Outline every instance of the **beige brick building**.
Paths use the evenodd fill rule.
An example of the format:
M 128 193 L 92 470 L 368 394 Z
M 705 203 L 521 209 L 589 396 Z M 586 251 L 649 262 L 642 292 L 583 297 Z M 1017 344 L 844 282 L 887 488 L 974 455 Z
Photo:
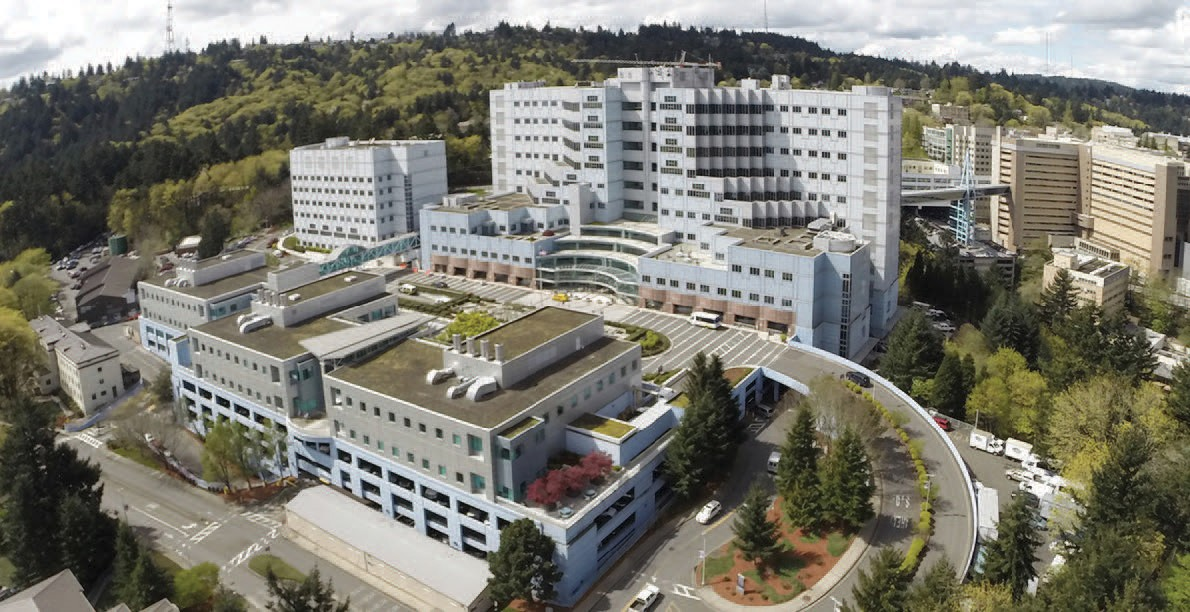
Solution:
M 1080 159 L 1080 146 L 1077 142 L 1018 137 L 1002 132 L 997 139 L 996 154 L 993 161 L 993 175 L 999 183 L 1010 185 L 1011 194 L 994 198 L 991 220 L 993 239 L 998 243 L 1012 250 L 1019 250 L 1055 235 L 1072 236 L 1078 234 L 1074 219 L 1079 206 L 1081 176 Z
M 1107 312 L 1114 312 L 1123 308 L 1130 278 L 1130 268 L 1120 263 L 1107 260 L 1076 248 L 1054 248 L 1054 259 L 1043 267 L 1043 285 L 1049 287 L 1061 269 L 1066 270 L 1070 275 L 1080 303 L 1091 304 L 1101 307 Z

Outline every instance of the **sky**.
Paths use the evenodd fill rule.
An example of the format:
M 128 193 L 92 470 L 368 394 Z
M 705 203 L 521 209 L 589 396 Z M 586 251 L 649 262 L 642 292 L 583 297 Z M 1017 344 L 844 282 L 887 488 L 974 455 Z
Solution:
M 1190 94 L 1190 0 L 861 0 L 810 2 L 751 0 L 429 0 L 174 0 L 174 28 L 177 47 L 199 50 L 208 42 L 235 37 L 247 42 L 266 35 L 270 42 L 295 42 L 304 38 L 381 36 L 389 32 L 439 31 L 453 21 L 458 29 L 489 29 L 502 20 L 517 24 L 634 29 L 642 23 L 676 22 L 685 25 L 755 30 L 769 31 L 802 36 L 833 50 L 924 61 L 957 61 L 987 70 L 1097 78 L 1157 90 Z M 165 47 L 167 0 L 50 0 L 46 2 L 0 0 L 0 84 L 8 84 L 25 74 L 56 73 L 93 63 L 121 63 L 125 57 L 159 55 Z

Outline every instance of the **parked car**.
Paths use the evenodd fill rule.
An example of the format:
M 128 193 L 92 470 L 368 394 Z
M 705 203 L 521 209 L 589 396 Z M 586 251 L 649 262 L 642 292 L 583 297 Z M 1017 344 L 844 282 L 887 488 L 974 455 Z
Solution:
M 722 508 L 721 503 L 715 500 L 711 500 L 705 504 L 696 516 L 696 521 L 701 524 L 707 524 L 718 515 Z
M 1020 469 L 1010 469 L 1005 471 L 1006 477 L 1010 480 L 1020 482 L 1033 481 L 1033 474 L 1027 471 Z
M 649 584 L 638 593 L 627 609 L 632 612 L 643 612 L 650 609 L 656 602 L 660 595 L 660 590 L 655 584 Z
M 1011 491 L 1011 496 L 1014 500 L 1018 497 L 1023 497 L 1026 506 L 1032 508 L 1040 508 L 1040 498 L 1036 495 L 1029 491 L 1017 490 L 1012 492 Z
M 437 288 L 447 288 L 450 286 L 444 281 L 438 280 L 431 283 L 431 286 Z
M 870 378 L 865 374 L 855 371 L 848 371 L 845 375 L 845 379 L 861 387 L 868 388 L 872 386 Z
M 934 415 L 933 418 L 934 422 L 944 431 L 948 432 L 953 430 L 953 426 L 950 420 L 944 416 L 938 415 Z

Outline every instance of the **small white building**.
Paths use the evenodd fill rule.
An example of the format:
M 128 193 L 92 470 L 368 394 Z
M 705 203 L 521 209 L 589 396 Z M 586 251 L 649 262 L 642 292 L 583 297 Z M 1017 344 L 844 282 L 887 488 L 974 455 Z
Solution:
M 40 392 L 49 393 L 62 389 L 86 415 L 90 415 L 124 393 L 124 387 L 118 352 L 91 334 L 88 329 L 68 328 L 49 316 L 42 316 L 30 322 L 46 354 L 47 371 L 38 380 Z
M 295 148 L 290 153 L 291 185 L 295 232 L 303 244 L 329 249 L 354 245 L 368 247 L 417 230 L 419 209 L 426 205 L 438 203 L 447 192 L 447 167 L 445 145 L 441 140 L 409 141 L 355 141 L 338 136 L 324 142 Z

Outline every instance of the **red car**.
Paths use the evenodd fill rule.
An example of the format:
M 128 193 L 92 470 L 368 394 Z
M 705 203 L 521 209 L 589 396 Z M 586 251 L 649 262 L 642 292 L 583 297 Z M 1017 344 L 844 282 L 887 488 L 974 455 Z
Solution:
M 953 427 L 949 419 L 945 417 L 936 414 L 933 418 L 934 422 L 944 431 L 952 431 Z

